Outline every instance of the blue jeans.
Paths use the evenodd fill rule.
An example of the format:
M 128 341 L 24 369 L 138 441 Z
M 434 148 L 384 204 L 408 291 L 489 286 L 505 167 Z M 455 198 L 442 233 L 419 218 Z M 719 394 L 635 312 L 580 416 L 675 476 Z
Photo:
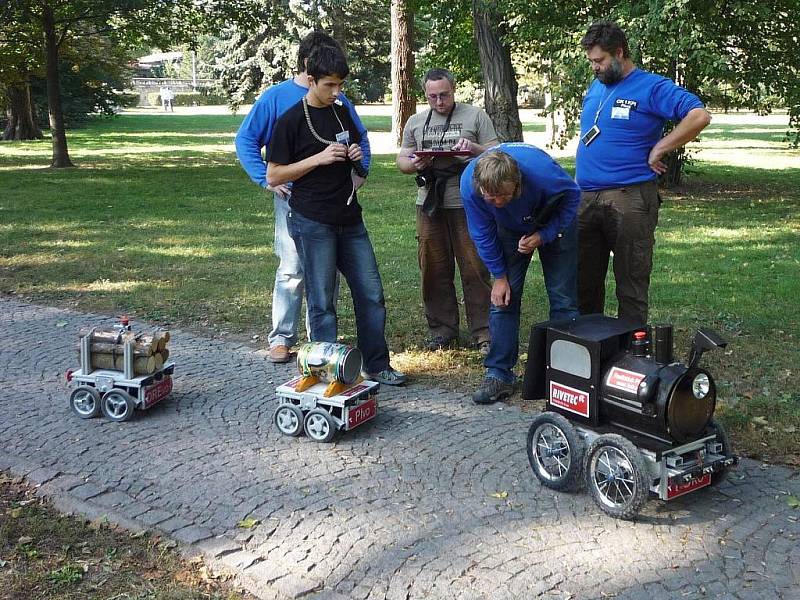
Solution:
M 279 345 L 294 346 L 297 342 L 297 331 L 299 323 L 304 293 L 303 267 L 295 243 L 288 230 L 287 217 L 290 211 L 288 199 L 274 194 L 275 229 L 274 234 L 274 251 L 280 262 L 276 271 L 272 300 L 272 329 L 267 336 L 270 349 Z M 311 339 L 308 315 L 306 310 L 306 331 L 308 339 Z M 334 298 L 338 298 L 338 290 L 339 282 L 337 273 Z
M 312 341 L 337 342 L 336 289 L 337 269 L 344 277 L 351 291 L 356 319 L 358 347 L 362 352 L 365 372 L 376 373 L 389 368 L 389 354 L 385 336 L 386 311 L 382 284 L 372 245 L 363 222 L 356 225 L 344 226 L 327 225 L 304 217 L 295 211 L 291 211 L 288 216 L 289 230 L 293 238 L 304 269 L 306 297 L 309 315 L 310 337 Z
M 511 292 L 511 301 L 508 307 L 490 306 L 489 323 L 491 343 L 490 351 L 484 362 L 488 376 L 510 384 L 516 379 L 513 370 L 518 358 L 520 310 L 525 278 L 533 254 L 520 254 L 517 249 L 521 234 L 498 227 L 497 235 L 501 245 Z M 577 307 L 577 224 L 573 223 L 561 237 L 538 249 L 550 306 L 549 319 L 575 318 L 579 315 Z

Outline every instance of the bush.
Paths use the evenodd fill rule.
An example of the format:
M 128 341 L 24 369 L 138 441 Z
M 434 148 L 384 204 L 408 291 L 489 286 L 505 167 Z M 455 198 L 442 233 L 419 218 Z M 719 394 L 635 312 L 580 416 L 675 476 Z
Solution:
M 222 95 L 217 93 L 200 91 L 201 92 L 176 93 L 173 103 L 174 106 L 195 106 L 218 105 L 222 105 L 227 103 L 227 99 Z
M 125 108 L 133 107 L 137 106 L 140 98 L 139 94 L 135 92 L 116 92 L 115 95 L 117 106 Z
M 162 103 L 161 104 L 160 92 L 151 92 L 146 95 L 147 105 L 152 106 L 160 107 Z

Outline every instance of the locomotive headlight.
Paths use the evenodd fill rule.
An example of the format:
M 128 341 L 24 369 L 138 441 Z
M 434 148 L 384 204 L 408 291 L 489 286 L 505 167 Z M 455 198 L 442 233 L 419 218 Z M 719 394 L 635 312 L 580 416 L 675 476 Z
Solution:
M 710 383 L 709 376 L 705 373 L 700 372 L 695 376 L 692 382 L 692 391 L 695 398 L 702 399 L 706 397 L 710 390 Z
M 716 402 L 716 392 L 714 380 L 710 374 L 703 370 L 695 369 L 680 374 L 666 397 L 666 424 L 673 439 L 680 441 L 686 441 L 702 433 L 708 423 L 713 416 Z

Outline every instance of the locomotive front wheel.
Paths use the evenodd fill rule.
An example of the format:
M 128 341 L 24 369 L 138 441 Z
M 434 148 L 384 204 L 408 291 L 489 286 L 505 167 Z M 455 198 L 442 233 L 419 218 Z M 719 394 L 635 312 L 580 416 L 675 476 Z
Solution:
M 332 440 L 336 431 L 336 426 L 328 412 L 317 408 L 308 412 L 305 417 L 304 428 L 307 436 L 313 440 L 320 443 L 326 443 Z
M 89 386 L 80 386 L 73 390 L 70 396 L 70 404 L 72 411 L 82 419 L 87 419 L 95 417 L 99 415 L 101 411 L 100 400 L 100 395 L 96 388 Z
M 628 519 L 634 518 L 647 501 L 649 494 L 649 475 L 643 456 L 633 443 L 622 436 L 614 434 L 608 434 L 597 437 L 588 449 L 584 466 L 586 483 L 596 504 L 606 513 L 615 518 Z
M 135 409 L 135 403 L 133 399 L 127 392 L 117 389 L 112 389 L 102 396 L 101 405 L 103 414 L 109 419 L 113 421 L 120 422 L 126 421 L 131 418 Z
M 280 432 L 284 435 L 292 437 L 299 436 L 303 431 L 303 414 L 300 408 L 291 404 L 281 404 L 275 411 L 273 419 L 274 423 Z
M 724 426 L 716 418 L 712 418 L 709 425 L 716 435 L 717 441 L 722 445 L 722 454 L 727 457 L 732 454 L 732 448 L 729 436 Z M 723 482 L 727 477 L 730 467 L 724 467 L 723 469 L 711 474 L 711 479 L 710 486 L 713 487 L 717 486 Z
M 529 462 L 535 475 L 544 486 L 559 491 L 575 489 L 579 487 L 585 451 L 583 440 L 566 418 L 559 414 L 551 412 L 545 412 L 536 417 L 530 427 L 527 438 L 527 451 Z

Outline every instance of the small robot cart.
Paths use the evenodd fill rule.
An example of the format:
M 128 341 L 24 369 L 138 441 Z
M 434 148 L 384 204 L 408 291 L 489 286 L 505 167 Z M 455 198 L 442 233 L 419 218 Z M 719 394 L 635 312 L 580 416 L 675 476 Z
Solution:
M 275 411 L 273 419 L 275 426 L 283 435 L 295 437 L 303 433 L 316 442 L 325 443 L 330 442 L 338 430 L 349 431 L 374 418 L 377 413 L 377 394 L 380 383 L 361 379 L 362 358 L 359 350 L 342 344 L 320 342 L 303 345 L 298 352 L 297 363 L 301 375 L 276 388 L 279 405 Z
M 547 398 L 546 411 L 535 418 L 527 436 L 527 451 L 531 467 L 542 484 L 554 490 L 576 489 L 584 482 L 598 506 L 612 517 L 629 519 L 638 514 L 652 492 L 663 500 L 670 500 L 710 485 L 719 484 L 737 461 L 723 425 L 713 418 L 716 401 L 716 386 L 710 373 L 698 366 L 703 352 L 727 344 L 711 331 L 700 329 L 695 336 L 687 365 L 673 359 L 672 326 L 656 325 L 654 348 L 651 352 L 649 328 L 601 315 L 590 315 L 567 321 L 553 321 L 533 326 L 523 389 L 523 398 Z
M 123 319 L 119 328 L 117 340 L 123 349 L 121 357 L 122 370 L 110 369 L 94 369 L 92 363 L 92 339 L 95 329 L 80 338 L 80 368 L 76 370 L 71 369 L 66 372 L 67 381 L 73 388 L 70 397 L 70 405 L 73 412 L 81 418 L 86 419 L 102 415 L 113 421 L 122 422 L 131 418 L 135 409 L 148 409 L 168 396 L 172 389 L 172 376 L 175 366 L 173 362 L 165 362 L 161 367 L 146 375 L 136 375 L 134 370 L 135 352 L 135 336 L 131 335 L 127 319 Z M 112 364 L 119 361 L 112 360 Z

